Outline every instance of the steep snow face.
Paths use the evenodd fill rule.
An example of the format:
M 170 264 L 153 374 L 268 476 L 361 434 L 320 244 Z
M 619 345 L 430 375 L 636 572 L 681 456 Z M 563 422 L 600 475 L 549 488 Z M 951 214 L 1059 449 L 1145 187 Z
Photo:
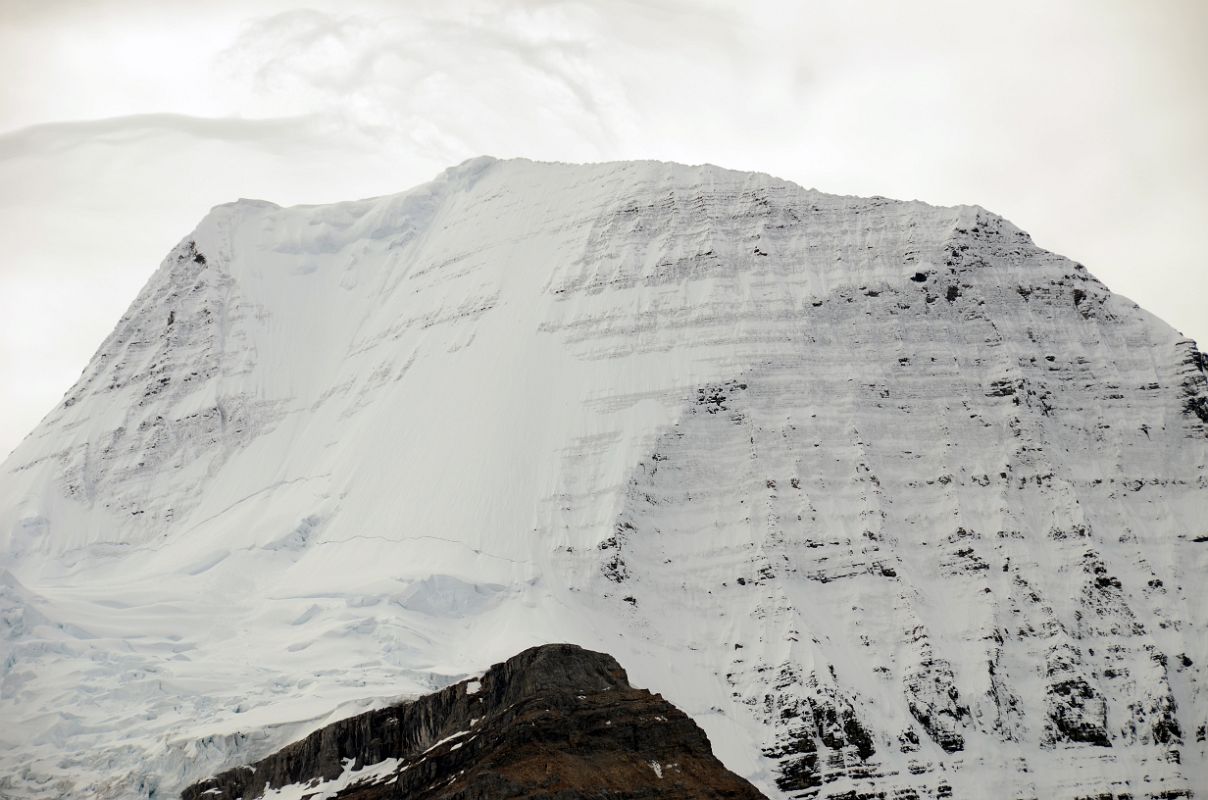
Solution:
M 334 718 L 445 685 L 535 643 L 567 640 L 615 655 L 639 685 L 662 693 L 706 728 L 722 761 L 773 796 L 1180 797 L 1208 784 L 1208 634 L 1208 387 L 1194 344 L 984 209 L 829 196 L 762 175 L 649 162 L 575 166 L 475 159 L 401 196 L 297 209 L 246 200 L 216 208 L 164 262 L 62 402 L 4 463 L 0 484 L 0 792 L 12 796 L 162 797 L 220 769 L 254 760 Z

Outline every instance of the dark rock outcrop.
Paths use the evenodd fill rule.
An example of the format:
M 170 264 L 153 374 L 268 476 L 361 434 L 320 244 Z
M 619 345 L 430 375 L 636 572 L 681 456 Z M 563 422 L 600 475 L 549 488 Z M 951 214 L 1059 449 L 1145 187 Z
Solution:
M 303 798 L 312 793 L 348 800 L 407 798 L 411 800 L 502 800 L 506 798 L 546 798 L 564 800 L 583 798 L 755 799 L 764 797 L 752 785 L 730 772 L 713 756 L 707 736 L 689 717 L 656 694 L 630 686 L 625 672 L 611 656 L 563 643 L 532 648 L 488 670 L 481 679 L 464 681 L 415 701 L 358 715 L 328 726 L 249 767 L 238 767 L 185 789 L 182 800 L 254 800 L 271 787 L 304 785 Z

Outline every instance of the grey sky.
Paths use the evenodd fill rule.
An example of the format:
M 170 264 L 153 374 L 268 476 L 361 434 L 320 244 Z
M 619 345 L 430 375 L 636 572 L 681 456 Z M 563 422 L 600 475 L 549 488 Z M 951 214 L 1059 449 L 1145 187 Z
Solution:
M 1003 4 L 845 0 L 814 2 L 663 0 L 419 2 L 245 0 L 179 4 L 160 0 L 0 0 L 0 183 L 0 453 L 6 453 L 63 394 L 163 256 L 213 205 L 243 196 L 292 203 L 333 201 L 401 191 L 474 154 L 572 161 L 653 158 L 764 171 L 830 192 L 985 205 L 1030 231 L 1039 244 L 1079 260 L 1106 283 L 1203 343 L 1208 340 L 1208 271 L 1196 239 L 1208 220 L 1208 5 L 1197 0 L 1026 0 Z

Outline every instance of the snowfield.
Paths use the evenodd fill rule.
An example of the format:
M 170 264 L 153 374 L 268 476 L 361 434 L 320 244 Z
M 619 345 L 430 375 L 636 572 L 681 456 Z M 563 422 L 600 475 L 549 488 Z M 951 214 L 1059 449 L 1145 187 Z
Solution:
M 566 165 L 477 158 L 399 196 L 293 209 L 247 199 L 215 208 L 166 259 L 63 400 L 2 465 L 0 489 L 0 797 L 162 798 L 227 767 L 255 760 L 334 719 L 449 684 L 540 642 L 568 641 L 615 655 L 636 685 L 661 693 L 705 728 L 721 761 L 774 797 L 828 797 L 850 792 L 926 798 L 1186 797 L 1208 785 L 1208 589 L 1208 386 L 1195 344 L 985 209 L 827 195 L 764 175 L 650 162 Z

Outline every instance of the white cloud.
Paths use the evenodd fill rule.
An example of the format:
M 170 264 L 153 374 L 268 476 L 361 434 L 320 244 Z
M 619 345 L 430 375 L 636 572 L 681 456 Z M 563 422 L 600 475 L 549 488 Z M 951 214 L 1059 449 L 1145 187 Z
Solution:
M 376 17 L 328 13 L 306 8 L 253 20 L 219 58 L 225 72 L 241 84 L 241 103 L 283 114 L 317 111 L 346 135 L 372 138 L 382 145 L 407 145 L 433 158 L 454 161 L 485 151 L 570 149 L 581 158 L 602 158 L 616 143 L 611 109 L 621 102 L 616 78 L 594 67 L 594 36 L 578 21 L 523 9 L 507 9 L 471 16 L 450 13 Z
M 292 144 L 302 137 L 314 138 L 316 118 L 306 116 L 260 119 L 198 117 L 178 114 L 152 113 L 116 117 L 40 124 L 0 133 L 0 160 L 50 154 L 83 146 L 129 146 L 167 134 L 176 134 L 222 141 L 247 143 L 275 149 Z

